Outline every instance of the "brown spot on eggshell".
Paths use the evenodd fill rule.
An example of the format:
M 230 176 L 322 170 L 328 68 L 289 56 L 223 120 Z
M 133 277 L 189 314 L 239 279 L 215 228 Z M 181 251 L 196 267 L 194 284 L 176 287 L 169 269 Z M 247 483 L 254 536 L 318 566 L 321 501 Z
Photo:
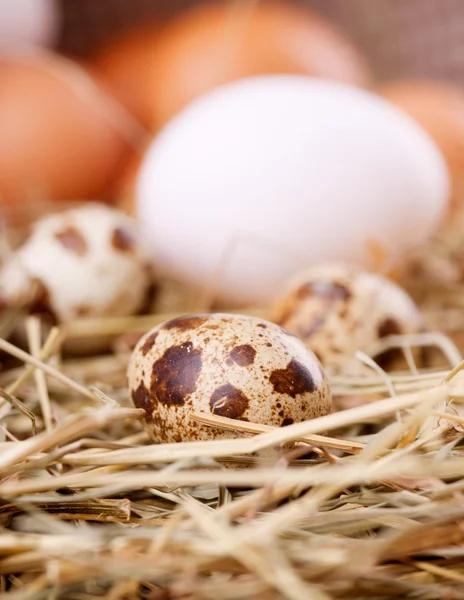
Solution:
M 283 427 L 288 426 L 294 423 L 294 420 L 291 418 L 284 418 L 281 425 Z
M 383 338 L 392 335 L 398 335 L 402 333 L 402 329 L 399 323 L 391 317 L 388 317 L 382 321 L 378 326 L 377 330 L 379 338 Z
M 153 410 L 156 405 L 156 403 L 149 391 L 146 387 L 142 381 L 137 388 L 132 392 L 132 400 L 135 407 L 145 410 L 145 419 L 148 423 L 152 421 L 152 416 Z
M 156 340 L 158 336 L 158 332 L 154 332 L 147 336 L 147 337 L 141 347 L 140 350 L 144 357 L 145 356 L 146 356 L 148 352 L 152 349 L 156 342 Z
M 228 383 L 221 386 L 214 391 L 209 402 L 211 410 L 214 414 L 225 417 L 235 419 L 239 419 L 247 409 L 249 405 L 249 400 L 247 397 L 242 391 Z
M 316 388 L 310 372 L 306 367 L 293 358 L 284 369 L 275 369 L 270 375 L 269 380 L 272 385 L 275 392 L 288 395 L 294 398 L 299 394 L 310 393 L 314 392 Z
M 113 232 L 111 239 L 111 244 L 115 249 L 126 252 L 132 250 L 135 245 L 135 241 L 132 233 L 126 228 L 121 227 L 117 227 Z
M 267 327 L 267 325 L 262 323 L 258 323 L 260 324 L 257 324 L 257 327 L 264 329 L 268 328 Z
M 174 329 L 178 329 L 182 331 L 191 330 L 198 328 L 202 325 L 207 321 L 207 317 L 195 316 L 182 316 L 170 320 L 163 325 L 163 329 L 169 330 Z
M 202 350 L 194 349 L 192 342 L 186 342 L 182 344 L 169 347 L 164 353 L 162 357 L 153 363 L 151 382 L 151 392 L 157 399 L 160 403 L 170 406 L 181 406 L 185 404 L 186 399 L 191 393 L 195 391 L 197 381 L 202 369 Z
M 84 256 L 87 251 L 87 244 L 85 239 L 81 233 L 73 226 L 68 226 L 60 232 L 56 233 L 55 237 L 63 247 L 79 256 Z
M 243 344 L 235 347 L 231 350 L 230 355 L 231 360 L 236 364 L 240 366 L 245 367 L 253 364 L 254 360 L 256 356 L 256 351 L 251 345 L 247 344 Z

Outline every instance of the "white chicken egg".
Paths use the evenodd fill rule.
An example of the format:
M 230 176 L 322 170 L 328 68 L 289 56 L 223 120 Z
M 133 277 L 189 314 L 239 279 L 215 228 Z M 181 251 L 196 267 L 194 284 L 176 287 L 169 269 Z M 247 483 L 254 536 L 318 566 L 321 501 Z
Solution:
M 49 46 L 55 41 L 59 25 L 58 4 L 56 0 L 0 0 L 0 46 L 5 47 L 12 47 L 36 45 Z
M 449 197 L 449 174 L 441 153 L 422 128 L 391 104 L 368 92 L 343 84 L 298 76 L 266 76 L 243 80 L 222 87 L 193 102 L 168 124 L 148 150 L 140 172 L 137 195 L 137 210 L 143 237 L 149 245 L 158 268 L 194 284 L 208 286 L 215 280 L 218 287 L 218 298 L 231 304 L 267 303 L 275 296 L 280 284 L 300 269 L 322 261 L 341 260 L 365 264 L 370 260 L 369 242 L 376 241 L 387 253 L 397 253 L 423 242 L 439 224 Z

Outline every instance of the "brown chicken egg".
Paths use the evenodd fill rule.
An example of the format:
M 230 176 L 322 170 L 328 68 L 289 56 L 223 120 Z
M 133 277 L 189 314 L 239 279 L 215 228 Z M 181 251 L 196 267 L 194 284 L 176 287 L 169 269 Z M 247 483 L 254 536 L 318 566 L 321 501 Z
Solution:
M 145 29 L 137 35 L 132 33 L 102 50 L 93 63 L 121 101 L 132 108 L 136 116 L 148 126 L 158 128 L 196 97 L 222 84 L 245 77 L 269 74 L 304 74 L 332 79 L 362 86 L 369 80 L 369 71 L 363 58 L 344 34 L 322 17 L 305 7 L 286 0 L 252 2 L 230 1 L 203 3 L 181 13 L 161 28 L 156 24 L 151 33 Z
M 403 289 L 391 281 L 380 275 L 368 272 L 355 265 L 345 264 L 326 264 L 310 268 L 296 277 L 290 284 L 280 300 L 272 309 L 270 319 L 299 337 L 313 351 L 330 374 L 342 371 L 358 350 L 364 350 L 377 341 L 387 336 L 421 332 L 424 328 L 424 323 L 420 312 L 411 298 Z
M 143 27 L 132 28 L 111 39 L 92 56 L 89 65 L 91 72 L 96 74 L 104 86 L 120 102 L 142 123 L 146 125 L 151 124 L 154 99 L 146 92 L 146 85 L 156 73 L 152 73 L 152 65 L 157 37 L 159 33 L 160 24 L 151 24 Z
M 194 314 L 174 319 L 157 326 L 140 339 L 131 357 L 128 369 L 129 392 L 135 406 L 144 409 L 147 429 L 157 442 L 175 442 L 233 437 L 233 434 L 198 424 L 189 415 L 194 411 L 275 426 L 282 426 L 328 414 L 331 408 L 331 393 L 319 362 L 311 351 L 299 340 L 275 324 L 250 316 L 226 314 Z
M 463 207 L 464 195 L 464 90 L 457 85 L 444 82 L 428 80 L 399 80 L 386 83 L 376 88 L 379 94 L 408 113 L 428 132 L 442 152 L 446 160 L 452 176 L 452 189 L 451 208 Z
M 94 199 L 105 195 L 132 151 L 117 125 L 111 107 L 112 100 L 103 93 L 80 67 L 69 61 L 48 54 L 44 56 L 21 56 L 0 59 L 0 128 L 2 132 L 0 139 L 0 204 L 46 200 Z

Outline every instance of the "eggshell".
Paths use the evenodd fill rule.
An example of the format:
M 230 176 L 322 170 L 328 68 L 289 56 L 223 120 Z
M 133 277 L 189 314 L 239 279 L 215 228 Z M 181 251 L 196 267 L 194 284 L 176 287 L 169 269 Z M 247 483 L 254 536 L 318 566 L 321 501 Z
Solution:
M 152 69 L 155 56 L 155 47 L 160 28 L 160 24 L 152 24 L 137 28 L 131 28 L 112 38 L 88 60 L 90 70 L 101 80 L 110 93 L 144 125 L 150 125 L 153 120 L 153 107 L 156 100 L 152 95 L 150 89 L 152 79 L 157 76 L 156 69 Z
M 12 256 L 11 260 L 0 271 L 0 295 L 11 305 L 25 301 L 34 281 L 39 283 L 41 296 L 37 301 L 60 322 L 67 322 L 82 317 L 113 316 L 132 315 L 140 309 L 145 299 L 149 284 L 149 276 L 137 238 L 137 231 L 134 221 L 121 212 L 95 203 L 44 217 L 35 223 L 27 240 Z
M 0 59 L 0 126 L 2 133 L 0 140 L 0 203 L 31 201 L 38 199 L 91 199 L 106 193 L 130 154 L 130 148 L 114 121 L 107 97 L 92 82 L 84 71 L 75 65 L 51 55 L 35 58 L 20 56 L 13 60 Z
M 320 261 L 343 260 L 366 264 L 370 260 L 369 241 L 373 239 L 392 256 L 423 242 L 438 225 L 445 210 L 449 191 L 449 175 L 441 153 L 420 126 L 400 110 L 373 94 L 344 84 L 297 76 L 267 76 L 229 84 L 199 99 L 183 111 L 166 127 L 147 152 L 141 169 L 137 194 L 137 211 L 143 237 L 151 248 L 153 259 L 160 269 L 198 285 L 217 285 L 218 298 L 226 303 L 269 303 L 283 281 L 297 271 Z
M 378 93 L 405 111 L 419 123 L 429 134 L 434 140 L 444 155 L 452 174 L 452 208 L 462 207 L 464 202 L 464 90 L 459 86 L 444 82 L 429 80 L 401 80 L 385 83 L 377 88 Z
M 303 343 L 276 325 L 255 317 L 224 314 L 198 314 L 177 318 L 155 327 L 140 340 L 133 352 L 128 369 L 129 389 L 134 406 L 144 409 L 147 429 L 157 442 L 174 442 L 235 437 L 231 433 L 200 425 L 190 418 L 190 412 L 194 411 L 277 426 L 282 426 L 327 414 L 331 407 L 331 394 L 319 362 Z
M 0 38 L 2 47 L 15 47 L 27 45 L 51 45 L 55 40 L 58 32 L 59 22 L 59 8 L 55 0 L 0 0 Z
M 185 10 L 162 27 L 157 22 L 151 30 L 145 28 L 122 35 L 119 41 L 113 41 L 95 57 L 94 63 L 120 100 L 131 108 L 142 122 L 157 129 L 192 100 L 219 85 L 238 79 L 255 75 L 281 73 L 306 74 L 344 81 L 356 85 L 365 85 L 369 78 L 369 71 L 364 59 L 350 41 L 329 22 L 309 9 L 294 2 L 272 0 L 264 2 L 240 2 L 235 1 L 199 3 L 189 10 Z
M 418 308 L 408 294 L 400 286 L 377 274 L 367 272 L 355 265 L 345 264 L 323 264 L 308 269 L 296 276 L 287 286 L 280 299 L 271 311 L 270 320 L 278 324 L 299 337 L 316 355 L 329 373 L 337 373 L 353 359 L 357 350 L 365 350 L 375 342 L 387 336 L 417 333 L 425 329 L 424 321 Z

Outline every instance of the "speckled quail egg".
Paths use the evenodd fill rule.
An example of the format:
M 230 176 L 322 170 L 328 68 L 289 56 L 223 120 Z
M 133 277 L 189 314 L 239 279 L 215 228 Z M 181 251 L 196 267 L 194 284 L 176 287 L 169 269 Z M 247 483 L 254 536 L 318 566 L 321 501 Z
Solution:
M 234 437 L 232 433 L 198 424 L 189 416 L 192 411 L 277 426 L 282 426 L 328 414 L 331 409 L 331 393 L 320 363 L 312 352 L 298 339 L 275 324 L 255 317 L 220 313 L 189 315 L 173 319 L 154 328 L 140 339 L 132 354 L 128 369 L 129 391 L 134 405 L 145 410 L 147 429 L 157 442 L 174 442 Z
M 423 331 L 425 326 L 419 310 L 408 294 L 395 283 L 378 274 L 370 273 L 355 265 L 354 264 L 325 264 L 310 268 L 297 276 L 290 282 L 288 288 L 271 311 L 270 320 L 285 328 L 300 338 L 316 355 L 330 375 L 343 370 L 358 350 L 364 350 L 380 339 L 390 335 L 416 333 Z
M 34 283 L 40 294 L 33 299 L 59 322 L 66 322 L 81 317 L 122 316 L 136 313 L 144 303 L 150 282 L 150 277 L 137 241 L 137 233 L 134 221 L 122 212 L 100 204 L 92 203 L 43 217 L 34 224 L 30 236 L 0 271 L 0 294 L 6 304 L 16 304 L 26 297 Z

